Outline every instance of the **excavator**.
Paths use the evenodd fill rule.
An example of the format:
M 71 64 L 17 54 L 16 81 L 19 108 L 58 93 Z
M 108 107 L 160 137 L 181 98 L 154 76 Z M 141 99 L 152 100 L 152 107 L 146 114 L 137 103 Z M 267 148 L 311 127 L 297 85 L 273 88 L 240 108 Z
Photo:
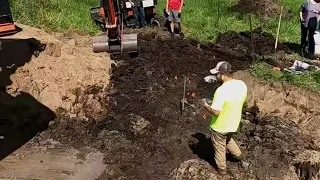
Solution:
M 107 52 L 111 54 L 120 54 L 124 53 L 137 55 L 138 51 L 138 46 L 137 33 L 124 33 L 125 21 L 126 17 L 130 16 L 133 14 L 130 2 L 123 0 L 100 0 L 100 7 L 90 8 L 90 13 L 91 17 L 97 25 L 99 25 L 103 33 L 93 38 L 93 53 Z M 17 32 L 17 28 L 13 20 L 9 4 L 9 0 L 0 0 L 0 36 L 5 36 L 13 34 Z M 0 51 L 1 49 L 1 39 L 0 41 Z

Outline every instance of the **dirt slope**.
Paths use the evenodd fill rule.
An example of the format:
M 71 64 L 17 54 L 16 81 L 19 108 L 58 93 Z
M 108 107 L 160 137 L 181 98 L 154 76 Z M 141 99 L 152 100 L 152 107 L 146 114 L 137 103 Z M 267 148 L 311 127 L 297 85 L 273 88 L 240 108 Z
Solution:
M 13 95 L 21 91 L 29 93 L 40 102 L 55 112 L 58 108 L 64 108 L 66 112 L 76 115 L 81 115 L 90 116 L 90 111 L 96 111 L 95 114 L 101 112 L 103 107 L 90 93 L 84 96 L 83 95 L 88 87 L 104 90 L 109 81 L 109 76 L 110 60 L 107 54 L 93 54 L 92 49 L 91 37 L 87 36 L 80 36 L 72 33 L 66 34 L 60 34 L 50 35 L 41 30 L 23 25 L 18 24 L 24 31 L 12 36 L 6 37 L 3 43 L 3 52 L 0 52 L 1 61 L 20 61 L 24 58 L 21 54 L 25 53 L 25 49 L 20 49 L 25 46 L 23 40 L 27 40 L 31 38 L 35 38 L 42 43 L 46 44 L 46 49 L 37 57 L 33 56 L 26 62 L 19 67 L 15 67 L 16 71 L 10 77 L 11 82 L 5 84 L 9 90 L 9 92 Z M 15 43 L 15 39 L 20 39 L 20 44 Z M 86 103 L 80 102 L 78 101 L 86 101 Z

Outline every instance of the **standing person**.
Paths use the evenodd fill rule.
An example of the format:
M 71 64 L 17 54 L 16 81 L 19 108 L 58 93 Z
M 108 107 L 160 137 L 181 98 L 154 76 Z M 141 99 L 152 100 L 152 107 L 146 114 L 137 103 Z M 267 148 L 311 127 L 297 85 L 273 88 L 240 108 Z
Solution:
M 314 59 L 315 45 L 314 35 L 317 27 L 317 23 L 319 19 L 320 5 L 320 0 L 307 0 L 301 5 L 300 12 L 299 16 L 300 14 L 301 30 L 301 42 L 300 46 L 303 52 L 305 52 L 307 37 L 308 36 L 309 45 L 308 46 L 308 54 L 309 58 Z
M 135 23 L 135 27 L 138 28 L 144 28 L 148 25 L 147 24 L 145 17 L 145 13 L 144 9 L 142 5 L 142 0 L 130 0 L 131 4 L 132 2 L 133 7 Z
M 233 78 L 233 74 L 231 69 L 231 65 L 227 61 L 223 61 L 218 63 L 214 69 L 209 71 L 213 74 L 217 74 L 217 81 L 223 84 L 215 91 L 213 101 L 211 106 L 204 101 L 203 102 L 203 107 L 212 115 L 212 119 L 210 125 L 211 134 L 211 138 L 215 152 L 215 161 L 218 167 L 217 171 L 222 175 L 226 174 L 226 148 L 237 159 L 241 161 L 241 165 L 248 166 L 242 161 L 243 157 L 242 153 L 240 149 L 232 137 L 236 132 L 239 126 L 242 114 L 242 109 L 247 97 L 247 85 L 243 81 L 239 80 Z
M 166 7 L 166 12 L 168 15 L 168 20 L 170 23 L 170 25 L 171 35 L 174 36 L 174 24 L 177 23 L 179 27 L 179 32 L 183 37 L 181 22 L 181 14 L 184 1 L 185 0 L 167 0 Z

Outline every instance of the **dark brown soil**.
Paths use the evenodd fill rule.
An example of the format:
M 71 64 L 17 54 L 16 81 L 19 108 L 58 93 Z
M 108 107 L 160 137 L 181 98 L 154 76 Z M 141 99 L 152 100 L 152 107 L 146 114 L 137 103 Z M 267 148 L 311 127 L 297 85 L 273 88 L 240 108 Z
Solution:
M 218 37 L 216 42 L 224 47 L 226 47 L 229 49 L 235 50 L 239 52 L 240 53 L 250 53 L 252 50 L 252 44 L 253 46 L 253 51 L 259 55 L 270 55 L 275 53 L 275 38 L 269 33 L 263 31 L 262 28 L 257 28 L 253 30 L 252 35 L 250 31 L 237 33 L 238 32 L 229 32 L 225 34 L 223 34 Z M 283 50 L 288 51 L 289 49 L 285 46 L 283 44 L 279 43 L 277 47 L 277 50 Z M 251 42 L 251 38 L 252 36 L 252 41 Z
M 201 98 L 211 98 L 218 84 L 206 84 L 203 79 L 219 61 L 226 60 L 230 62 L 235 70 L 244 70 L 250 68 L 251 62 L 245 53 L 237 54 L 233 44 L 238 44 L 244 48 L 247 44 L 241 44 L 238 38 L 233 39 L 229 37 L 224 38 L 227 43 L 220 39 L 220 45 L 203 45 L 197 46 L 198 43 L 179 39 L 170 39 L 167 33 L 155 30 L 140 33 L 140 53 L 138 58 L 131 58 L 125 55 L 113 57 L 120 64 L 112 66 L 111 84 L 108 97 L 107 117 L 101 120 L 79 120 L 66 117 L 60 119 L 42 136 L 49 136 L 64 143 L 68 143 L 76 147 L 93 146 L 105 152 L 105 162 L 110 169 L 100 179 L 118 179 L 123 176 L 127 179 L 169 179 L 171 173 L 185 161 L 199 157 L 214 165 L 213 154 L 209 137 L 210 133 L 207 124 L 210 119 L 203 120 L 202 116 L 204 112 L 198 103 Z M 239 133 L 236 138 L 245 153 L 250 164 L 249 170 L 245 171 L 239 167 L 237 162 L 228 161 L 228 167 L 233 174 L 237 174 L 237 179 L 264 179 L 268 178 L 281 179 L 287 174 L 294 157 L 304 149 L 313 149 L 309 142 L 295 125 L 282 122 L 279 117 L 260 117 L 256 111 L 246 114 Z M 181 118 L 180 101 L 183 95 L 183 84 L 184 76 L 187 76 L 186 96 L 188 104 Z M 271 37 L 262 35 L 256 38 L 263 42 L 269 42 Z M 266 43 L 266 50 L 260 54 L 269 54 L 272 46 Z M 199 175 L 198 179 L 205 179 Z M 210 169 L 215 173 L 214 169 Z M 231 175 L 228 179 L 232 179 Z

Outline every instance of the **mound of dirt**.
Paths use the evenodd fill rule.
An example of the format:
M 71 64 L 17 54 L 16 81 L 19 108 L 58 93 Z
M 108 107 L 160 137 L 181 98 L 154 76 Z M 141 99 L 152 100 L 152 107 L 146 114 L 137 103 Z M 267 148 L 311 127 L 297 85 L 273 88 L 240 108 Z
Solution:
M 221 34 L 217 39 L 216 43 L 217 43 L 226 48 L 231 49 L 240 53 L 248 54 L 252 52 L 252 46 L 251 37 L 253 40 L 254 53 L 256 53 L 259 55 L 270 55 L 275 53 L 274 47 L 275 45 L 275 41 L 276 41 L 272 34 L 263 31 L 262 28 L 255 28 L 252 33 L 252 37 L 250 31 L 237 33 L 238 32 L 228 32 L 224 34 Z M 288 48 L 284 45 L 280 43 L 278 43 L 277 51 L 278 50 L 283 50 L 288 51 Z
M 266 20 L 267 19 L 271 17 L 280 13 L 280 6 L 276 0 L 254 0 L 256 1 L 250 0 L 240 0 L 237 5 L 234 6 L 233 9 L 238 12 L 245 13 L 250 13 L 258 15 L 260 19 Z
M 48 34 L 41 30 L 23 25 L 18 24 L 23 30 L 19 33 L 12 36 L 5 37 L 3 41 L 3 51 L 0 51 L 1 60 L 5 62 L 11 62 L 10 67 L 12 72 L 8 72 L 12 74 L 7 83 L 1 85 L 7 88 L 9 93 L 14 96 L 22 92 L 30 93 L 35 98 L 56 113 L 58 108 L 75 116 L 82 116 L 93 117 L 103 111 L 104 107 L 100 100 L 105 98 L 103 94 L 109 82 L 109 78 L 110 58 L 105 54 L 93 54 L 89 36 L 81 36 L 73 34 L 56 34 L 55 36 Z M 39 42 L 46 45 L 45 49 L 36 56 L 27 55 L 27 39 L 34 38 L 35 36 Z M 100 96 L 95 95 L 100 92 Z

